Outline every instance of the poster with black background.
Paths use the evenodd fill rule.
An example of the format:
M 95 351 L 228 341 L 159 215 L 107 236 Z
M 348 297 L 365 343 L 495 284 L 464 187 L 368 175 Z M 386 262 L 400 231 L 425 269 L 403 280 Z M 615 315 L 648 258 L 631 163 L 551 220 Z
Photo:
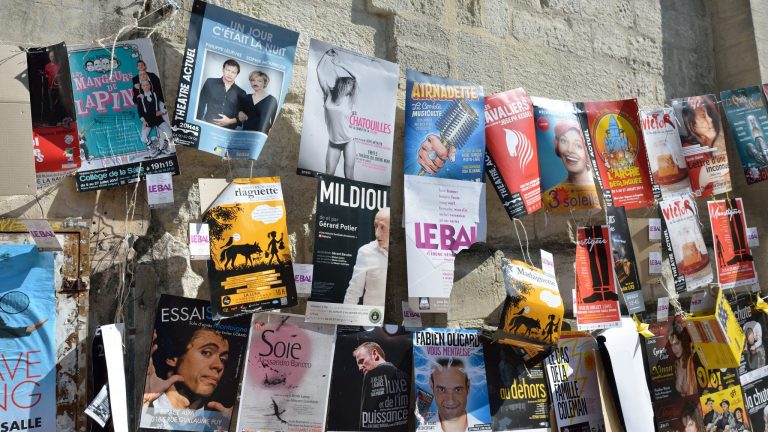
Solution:
M 410 407 L 412 356 L 411 334 L 402 327 L 391 325 L 386 325 L 382 327 L 368 328 L 349 326 L 338 327 L 336 345 L 332 369 L 327 426 L 327 431 L 408 431 Z
M 306 321 L 311 322 L 348 325 L 381 325 L 383 321 L 389 241 L 389 208 L 390 204 L 389 187 L 369 183 L 357 182 L 319 174 L 318 179 L 315 242 L 313 265 L 312 290 L 306 313 Z
M 490 408 L 493 422 L 493 431 L 512 431 L 543 432 L 549 430 L 549 395 L 547 390 L 543 367 L 540 363 L 531 368 L 526 368 L 523 358 L 519 353 L 515 352 L 516 348 L 487 339 L 483 339 L 483 348 L 485 359 Z
M 623 296 L 625 304 L 630 314 L 644 311 L 645 307 L 643 294 L 637 271 L 637 266 L 626 214 L 624 207 L 606 207 L 607 217 L 611 240 L 610 245 L 613 257 L 614 272 Z

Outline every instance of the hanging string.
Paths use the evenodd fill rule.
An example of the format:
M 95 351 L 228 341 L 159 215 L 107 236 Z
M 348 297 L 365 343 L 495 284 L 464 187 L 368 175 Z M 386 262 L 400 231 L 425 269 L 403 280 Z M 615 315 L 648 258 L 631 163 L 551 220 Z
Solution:
M 513 218 L 513 224 L 523 258 L 529 265 L 533 266 L 529 251 L 529 240 L 526 229 L 522 221 L 518 218 Z M 523 249 L 522 242 L 517 228 L 518 222 L 521 226 L 525 237 L 525 249 Z

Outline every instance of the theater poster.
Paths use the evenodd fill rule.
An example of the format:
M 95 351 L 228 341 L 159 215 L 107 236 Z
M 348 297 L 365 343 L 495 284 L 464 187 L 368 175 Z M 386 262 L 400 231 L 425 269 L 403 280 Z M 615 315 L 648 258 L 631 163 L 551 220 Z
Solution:
M 757 281 L 757 277 L 753 257 L 747 241 L 746 224 L 743 202 L 741 198 L 733 198 L 728 200 L 708 201 L 709 218 L 712 232 L 718 278 L 718 282 L 723 289 L 755 284 Z
M 460 180 L 483 181 L 484 177 L 485 145 L 484 108 L 483 90 L 481 86 L 427 74 L 408 69 L 406 73 L 405 141 L 404 174 Z
M 686 160 L 683 154 L 677 122 L 672 108 L 662 108 L 657 110 L 639 111 L 651 175 L 655 188 L 654 192 L 659 192 L 656 198 L 678 193 L 691 193 L 691 187 Z
M 81 163 L 79 143 L 69 63 L 66 44 L 63 42 L 49 47 L 29 48 L 27 54 L 28 77 L 33 129 L 33 139 L 37 187 L 39 189 L 55 185 L 65 177 L 77 170 Z
M 454 262 L 456 254 L 470 247 L 473 243 L 486 240 L 485 187 L 483 183 L 415 176 L 404 176 L 404 201 L 405 205 L 404 218 L 409 300 L 412 310 L 420 312 L 447 312 L 454 279 Z
M 549 393 L 546 386 L 543 365 L 539 363 L 530 368 L 526 367 L 522 357 L 514 347 L 494 342 L 484 337 L 483 344 L 491 415 L 493 419 L 493 431 L 549 432 Z
M 539 169 L 541 176 L 542 206 L 546 211 L 557 212 L 601 208 L 600 200 L 595 183 L 595 176 L 587 150 L 588 135 L 585 131 L 586 120 L 583 113 L 571 102 L 532 97 L 533 104 Z
M 663 234 L 675 283 L 675 288 L 678 293 L 688 290 L 689 291 L 705 285 L 712 281 L 713 277 L 710 266 L 709 257 L 699 224 L 699 220 L 696 203 L 691 195 L 682 195 L 663 200 L 658 205 L 663 218 Z
M 763 93 L 760 85 L 723 91 L 720 94 L 722 103 L 734 142 L 738 151 L 747 184 L 754 184 L 768 179 L 768 114 L 763 98 Z
M 567 332 L 562 335 L 555 350 L 543 362 L 549 390 L 558 430 L 580 432 L 605 431 L 605 423 L 602 413 L 602 407 L 597 375 L 597 345 L 595 339 L 587 333 Z
M 312 290 L 305 315 L 308 322 L 314 322 L 353 325 L 382 326 L 386 294 L 389 244 L 390 214 L 390 187 L 367 183 L 359 182 L 323 175 L 318 176 L 314 255 L 313 262 Z
M 715 95 L 703 95 L 672 100 L 671 104 L 674 109 L 692 189 L 696 198 L 706 198 L 730 191 L 732 187 L 730 178 L 723 126 Z
M 411 383 L 413 356 L 412 333 L 399 326 L 385 325 L 381 327 L 362 327 L 346 326 L 338 328 L 331 380 L 328 415 L 326 430 L 338 432 L 343 431 L 372 431 L 407 432 L 412 421 L 411 408 Z
M 177 143 L 226 158 L 258 159 L 281 108 L 289 87 L 298 36 L 296 32 L 198 0 L 194 0 L 181 70 L 173 122 L 173 132 Z
M 629 210 L 651 206 L 654 200 L 645 147 L 638 114 L 637 99 L 629 99 L 619 101 L 593 102 L 586 102 L 582 104 L 586 113 L 591 141 L 588 146 L 592 163 L 597 174 L 596 178 L 602 190 L 607 206 L 622 206 Z
M 621 326 L 619 304 L 610 241 L 609 226 L 597 226 L 579 227 L 578 232 L 576 254 L 576 316 L 579 330 L 590 331 L 594 330 Z
M 254 314 L 252 319 L 237 421 L 237 431 L 260 430 L 295 432 L 321 430 L 324 424 L 336 329 L 336 325 L 304 323 L 304 316 L 265 313 Z
M 116 42 L 107 46 L 77 46 L 69 48 L 69 61 L 77 120 L 81 164 L 76 177 L 77 190 L 82 192 L 119 186 L 140 181 L 148 174 L 167 173 L 179 174 L 179 168 L 166 105 L 159 77 L 159 71 L 150 38 Z
M 224 317 L 283 308 L 296 305 L 298 300 L 295 285 L 287 224 L 287 217 L 279 176 L 258 178 L 238 178 L 228 185 L 204 214 L 203 221 L 209 225 L 209 234 L 211 258 L 208 262 L 208 272 L 211 288 L 211 306 L 215 315 Z
M 304 105 L 304 113 L 297 173 L 304 175 L 323 174 L 387 186 L 391 185 L 391 176 L 395 115 L 399 75 L 399 65 L 320 41 L 312 38 L 310 42 Z
M 240 380 L 240 373 L 248 340 L 251 316 L 243 316 L 226 320 L 214 320 L 209 301 L 162 294 L 158 303 L 149 354 L 140 420 L 140 427 L 150 429 L 189 431 L 213 431 L 228 430 Z
M 55 344 L 54 255 L 50 252 L 41 252 L 33 245 L 0 245 L 0 280 L 4 281 L 0 288 L 0 359 L 0 426 L 1 431 L 22 431 L 31 430 L 50 431 L 57 430 L 56 350 Z
M 625 304 L 630 314 L 645 311 L 645 301 L 639 276 L 635 254 L 626 213 L 623 207 L 607 207 L 606 211 L 608 226 L 610 233 L 610 246 L 612 254 L 614 273 Z
M 541 180 L 539 175 L 538 156 L 534 124 L 533 107 L 530 99 L 522 87 L 485 97 L 486 142 L 485 169 L 508 215 L 513 219 L 522 216 L 533 213 L 541 208 Z
M 492 418 L 490 414 L 488 390 L 485 365 L 480 333 L 476 330 L 427 328 L 413 333 L 413 356 L 416 432 L 433 432 L 456 429 L 460 430 L 464 426 L 466 431 L 491 431 Z

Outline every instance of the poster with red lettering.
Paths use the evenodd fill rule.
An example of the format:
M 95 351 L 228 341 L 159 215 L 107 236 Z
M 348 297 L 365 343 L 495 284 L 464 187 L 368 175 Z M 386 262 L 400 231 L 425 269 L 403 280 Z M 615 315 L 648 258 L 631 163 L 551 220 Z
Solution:
M 637 99 L 626 100 L 598 102 L 585 102 L 581 104 L 586 112 L 590 141 L 588 149 L 593 166 L 599 174 L 596 178 L 603 192 L 607 206 L 622 206 L 628 210 L 650 206 L 654 201 L 644 141 L 638 116 Z
M 404 217 L 409 300 L 412 310 L 422 312 L 448 312 L 449 299 L 454 279 L 454 262 L 456 255 L 476 242 L 486 240 L 485 187 L 484 183 L 419 176 L 405 176 L 404 187 L 404 200 L 405 206 Z
M 657 110 L 640 111 L 643 135 L 645 140 L 648 162 L 654 186 L 654 192 L 658 198 L 677 193 L 691 193 L 691 186 L 686 161 L 683 154 L 678 128 L 672 108 L 662 108 Z
M 0 431 L 53 431 L 58 429 L 56 419 L 56 352 L 54 344 L 55 322 L 54 273 L 54 257 L 52 252 L 40 252 L 33 244 L 19 245 L 0 245 L 0 280 L 4 281 L 0 287 Z
M 675 288 L 678 293 L 688 290 L 692 290 L 707 284 L 713 280 L 707 249 L 702 236 L 696 203 L 691 195 L 682 195 L 662 200 L 659 205 L 663 220 L 664 242 L 666 246 L 673 277 Z
M 750 248 L 747 241 L 746 222 L 743 203 L 741 198 L 734 198 L 727 200 L 707 201 L 715 252 L 718 281 L 722 288 L 732 288 L 747 285 L 751 285 L 757 282 L 756 272 Z
M 533 109 L 530 99 L 524 89 L 520 88 L 485 97 L 486 139 L 485 165 L 487 174 L 498 194 L 504 207 L 510 218 L 515 218 L 533 213 L 541 208 L 541 192 Z
M 576 254 L 576 311 L 578 330 L 588 331 L 621 326 L 619 305 L 611 252 L 609 230 L 608 226 L 597 226 L 579 227 L 578 232 Z

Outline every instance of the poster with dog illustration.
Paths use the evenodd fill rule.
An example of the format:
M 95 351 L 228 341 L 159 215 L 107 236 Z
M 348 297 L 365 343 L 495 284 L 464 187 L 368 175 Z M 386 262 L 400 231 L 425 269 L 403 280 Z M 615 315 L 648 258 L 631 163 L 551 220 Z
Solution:
M 215 315 L 226 317 L 293 306 L 297 304 L 297 298 L 286 221 L 286 211 L 279 177 L 233 179 L 205 213 L 204 222 L 208 224 L 211 253 L 208 269 L 211 287 L 211 306 Z

